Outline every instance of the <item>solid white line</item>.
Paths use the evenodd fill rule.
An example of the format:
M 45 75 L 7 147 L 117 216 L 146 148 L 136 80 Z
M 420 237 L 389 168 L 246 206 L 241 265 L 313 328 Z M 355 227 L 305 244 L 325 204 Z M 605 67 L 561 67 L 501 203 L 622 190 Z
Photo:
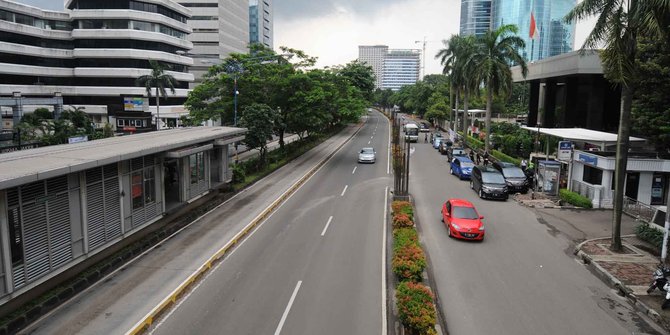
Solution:
M 357 167 L 353 167 L 355 168 L 353 169 L 352 173 L 353 175 L 356 171 Z
M 391 121 L 390 121 L 387 119 L 389 131 L 388 141 L 387 152 L 387 174 L 390 174 L 390 163 L 391 157 L 390 159 L 391 153 Z
M 279 335 L 281 332 L 282 328 L 294 301 L 297 294 L 301 286 L 302 282 L 303 281 L 298 281 L 298 282 L 294 290 L 292 295 L 279 323 L 274 335 Z
M 345 185 L 345 186 L 341 194 L 341 196 L 345 196 L 344 195 L 348 187 L 348 185 Z
M 330 216 L 325 227 L 324 228 L 321 234 L 321 236 L 325 236 L 325 234 L 328 228 L 332 221 L 333 217 L 334 216 Z
M 384 212 L 383 223 L 382 246 L 382 335 L 387 335 L 387 305 L 386 296 L 387 292 L 386 283 L 386 244 L 387 222 L 388 198 L 388 185 L 385 189 Z

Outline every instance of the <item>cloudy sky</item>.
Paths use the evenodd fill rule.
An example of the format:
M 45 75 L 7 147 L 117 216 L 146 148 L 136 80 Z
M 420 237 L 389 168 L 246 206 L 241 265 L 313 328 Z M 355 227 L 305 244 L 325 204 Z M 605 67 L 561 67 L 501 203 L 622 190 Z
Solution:
M 400 49 L 415 48 L 422 48 L 422 43 L 414 43 L 426 39 L 425 74 L 441 73 L 441 66 L 434 56 L 442 46 L 441 41 L 458 32 L 461 0 L 274 0 L 275 22 L 274 21 L 275 46 L 286 46 L 303 50 L 312 56 L 318 57 L 320 66 L 344 64 L 358 57 L 358 45 L 381 44 Z M 46 9 L 62 10 L 62 0 L 17 0 L 20 2 Z M 575 46 L 579 47 L 592 26 L 592 20 L 577 25 Z

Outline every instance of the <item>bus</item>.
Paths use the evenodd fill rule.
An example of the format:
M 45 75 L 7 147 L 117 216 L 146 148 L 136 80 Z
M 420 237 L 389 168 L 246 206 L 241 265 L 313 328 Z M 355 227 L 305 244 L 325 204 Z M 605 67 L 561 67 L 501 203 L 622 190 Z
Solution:
M 405 140 L 405 141 L 410 142 L 416 142 L 418 141 L 419 133 L 419 127 L 414 123 L 409 123 L 404 126 Z

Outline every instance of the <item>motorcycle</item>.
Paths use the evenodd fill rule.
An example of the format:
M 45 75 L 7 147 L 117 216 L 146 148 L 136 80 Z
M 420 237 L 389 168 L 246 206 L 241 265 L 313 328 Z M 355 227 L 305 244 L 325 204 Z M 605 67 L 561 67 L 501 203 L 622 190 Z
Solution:
M 666 283 L 663 288 L 666 292 L 665 299 L 661 307 L 664 310 L 669 307 L 670 307 L 670 282 L 666 282 Z
M 670 275 L 670 268 L 669 268 L 663 264 L 659 264 L 657 269 L 653 272 L 653 281 L 647 290 L 647 293 L 650 294 L 657 288 L 663 292 L 668 292 L 668 278 Z

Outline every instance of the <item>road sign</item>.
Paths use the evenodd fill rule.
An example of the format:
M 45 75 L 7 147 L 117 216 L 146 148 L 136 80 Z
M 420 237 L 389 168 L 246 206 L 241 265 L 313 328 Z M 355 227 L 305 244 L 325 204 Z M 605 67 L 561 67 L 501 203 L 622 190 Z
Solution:
M 559 141 L 557 155 L 557 160 L 566 162 L 570 161 L 571 157 L 572 149 L 572 142 L 570 141 Z

